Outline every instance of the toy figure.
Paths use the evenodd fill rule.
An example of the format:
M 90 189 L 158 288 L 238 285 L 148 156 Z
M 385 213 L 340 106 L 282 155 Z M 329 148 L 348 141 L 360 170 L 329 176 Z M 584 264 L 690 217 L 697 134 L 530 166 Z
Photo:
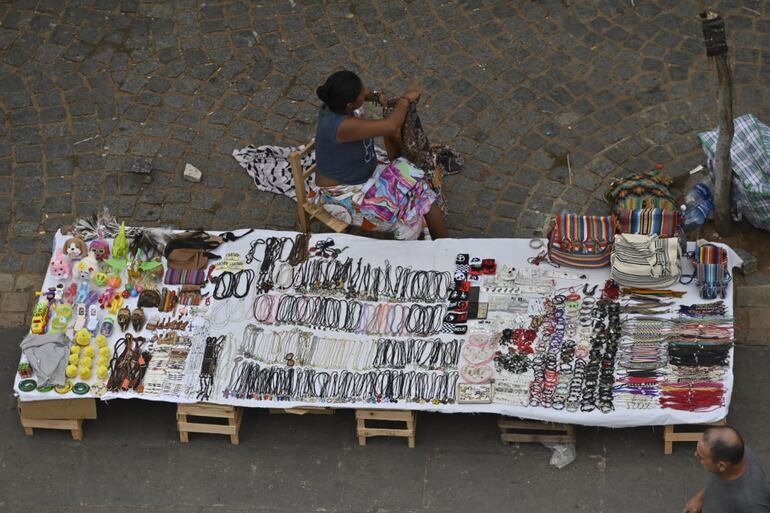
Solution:
M 138 259 L 133 259 L 129 265 L 127 269 L 127 277 L 128 281 L 127 288 L 131 287 L 132 288 L 138 283 L 142 275 L 141 271 L 139 268 L 139 263 Z
M 79 283 L 74 301 L 74 302 L 79 304 L 86 303 L 91 291 L 88 281 L 84 281 Z
M 113 251 L 112 251 L 114 259 L 126 259 L 128 255 L 128 248 L 129 250 L 128 242 L 126 236 L 125 226 L 125 222 L 122 222 L 118 235 L 115 238 L 113 244 Z
M 77 293 L 78 286 L 73 282 L 63 291 L 62 300 L 66 303 L 72 304 L 75 300 Z
M 50 262 L 49 267 L 50 272 L 56 281 L 67 281 L 70 277 L 70 265 L 61 249 L 57 249 L 54 259 Z
M 90 281 L 98 271 L 99 265 L 94 252 L 90 252 L 88 255 L 75 265 L 75 279 L 86 281 Z
M 51 308 L 55 314 L 55 316 L 51 322 L 51 332 L 56 333 L 65 333 L 73 314 L 72 305 L 64 303 L 65 304 L 53 304 Z
M 91 242 L 89 247 L 90 251 L 94 252 L 96 259 L 100 262 L 110 257 L 110 248 L 109 243 L 103 238 L 101 230 L 99 233 L 98 239 Z
M 40 299 L 36 304 L 33 309 L 31 325 L 31 332 L 34 334 L 45 334 L 49 318 L 49 301 L 42 295 Z
M 83 239 L 78 236 L 72 237 L 66 240 L 63 247 L 64 253 L 72 260 L 78 260 L 82 258 L 87 255 L 88 251 L 87 245 Z
M 106 285 L 107 284 L 108 276 L 106 273 L 102 272 L 97 272 L 94 276 L 94 282 L 97 286 L 101 287 Z
M 108 308 L 112 300 L 115 293 L 115 289 L 110 287 L 100 296 L 98 302 L 101 308 Z
M 139 266 L 144 275 L 143 278 L 144 278 L 143 282 L 150 283 L 162 280 L 164 276 L 164 268 L 160 257 L 153 258 L 155 259 L 145 261 Z

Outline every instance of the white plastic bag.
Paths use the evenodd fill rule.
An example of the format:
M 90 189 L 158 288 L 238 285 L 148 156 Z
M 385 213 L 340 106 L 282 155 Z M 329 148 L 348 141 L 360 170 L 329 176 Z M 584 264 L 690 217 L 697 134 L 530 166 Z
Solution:
M 543 445 L 552 450 L 551 458 L 549 463 L 559 469 L 564 468 L 576 459 L 576 451 L 573 445 L 569 444 L 560 444 L 544 443 Z

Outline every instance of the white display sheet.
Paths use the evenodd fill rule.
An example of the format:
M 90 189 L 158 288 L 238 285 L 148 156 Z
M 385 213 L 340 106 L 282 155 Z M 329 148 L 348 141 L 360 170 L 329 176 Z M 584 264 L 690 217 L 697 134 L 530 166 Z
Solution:
M 523 418 L 583 425 L 622 427 L 715 422 L 727 416 L 732 393 L 733 379 L 731 355 L 729 368 L 723 380 L 725 391 L 725 406 L 705 412 L 692 412 L 660 408 L 630 411 L 617 403 L 613 412 L 571 412 L 542 407 L 514 406 L 502 404 L 438 404 L 401 401 L 397 403 L 268 401 L 217 397 L 212 396 L 209 402 L 246 407 L 290 408 L 295 407 L 367 408 L 434 411 L 445 413 L 494 413 Z M 530 248 L 530 239 L 445 239 L 434 241 L 401 241 L 377 240 L 345 234 L 313 234 L 310 246 L 320 240 L 332 238 L 337 248 L 346 248 L 339 259 L 364 257 L 365 264 L 382 265 L 387 260 L 394 266 L 409 266 L 413 269 L 447 271 L 454 272 L 456 254 L 466 253 L 483 258 L 495 258 L 499 272 L 504 265 L 520 268 L 531 267 L 526 260 L 540 251 Z M 218 306 L 219 301 L 212 301 L 208 312 L 218 311 L 208 322 L 209 336 L 231 334 L 230 340 L 239 341 L 247 324 L 258 324 L 251 315 L 251 304 L 255 296 L 253 287 L 244 305 L 228 304 L 239 300 L 228 298 L 226 308 Z M 225 243 L 214 252 L 221 255 L 236 252 L 245 255 L 254 239 L 273 237 L 294 237 L 296 233 L 265 230 L 256 230 L 238 241 Z M 101 400 L 138 398 L 148 400 L 182 403 L 197 402 L 194 397 L 148 396 L 131 391 L 118 393 L 106 392 Z M 556 269 L 541 263 L 543 269 L 587 275 L 589 286 L 598 285 L 599 292 L 609 276 L 609 267 L 596 270 L 563 268 Z M 20 392 L 18 386 L 21 379 L 17 373 L 13 388 L 22 401 L 93 397 L 91 393 L 84 395 L 31 392 Z M 678 305 L 708 302 L 701 300 L 694 284 L 687 285 L 675 284 L 670 288 L 688 292 L 681 298 L 673 298 Z M 313 332 L 321 336 L 373 341 L 380 337 L 303 327 L 302 330 Z M 573 286 L 582 288 L 586 280 L 557 280 L 556 289 Z M 733 317 L 733 288 L 731 284 L 725 301 L 728 316 Z M 730 269 L 741 265 L 741 260 L 729 247 L 719 244 L 728 249 Z M 54 249 L 61 246 L 68 237 L 57 232 Z M 41 291 L 58 283 L 47 274 Z M 683 259 L 683 275 L 692 274 L 692 268 L 687 259 Z M 445 340 L 461 338 L 457 335 L 440 334 L 429 337 Z M 112 346 L 122 334 L 117 326 L 109 341 Z M 294 326 L 264 326 L 275 331 L 291 330 Z M 148 319 L 155 315 L 156 310 L 145 308 L 145 315 Z M 136 333 L 149 339 L 154 333 L 146 330 Z M 136 305 L 136 297 L 125 301 L 132 310 Z M 259 261 L 247 266 L 258 271 Z M 213 284 L 208 284 L 203 293 L 213 291 Z M 263 244 L 255 255 L 261 260 Z M 473 329 L 473 321 L 469 321 L 469 334 Z M 235 230 L 237 236 L 246 230 Z M 226 364 L 220 360 L 220 369 Z M 93 378 L 88 383 L 99 381 Z

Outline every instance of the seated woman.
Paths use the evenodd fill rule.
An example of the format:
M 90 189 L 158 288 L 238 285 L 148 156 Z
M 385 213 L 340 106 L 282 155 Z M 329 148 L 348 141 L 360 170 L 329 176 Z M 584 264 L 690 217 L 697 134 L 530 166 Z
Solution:
M 433 239 L 448 236 L 442 212 L 436 203 L 436 195 L 426 180 L 423 172 L 401 156 L 398 134 L 404 121 L 409 103 L 419 100 L 420 92 L 415 89 L 407 90 L 399 99 L 394 110 L 384 119 L 370 120 L 356 117 L 353 112 L 369 100 L 376 100 L 384 105 L 385 97 L 377 97 L 364 86 L 360 78 L 352 71 L 338 71 L 330 76 L 316 91 L 323 104 L 319 114 L 315 140 L 316 162 L 316 184 L 319 188 L 319 200 L 327 205 L 337 205 L 343 207 L 354 224 L 380 231 L 394 231 L 398 239 L 413 239 L 420 235 L 424 220 Z M 390 163 L 378 163 L 375 152 L 373 137 L 384 137 Z

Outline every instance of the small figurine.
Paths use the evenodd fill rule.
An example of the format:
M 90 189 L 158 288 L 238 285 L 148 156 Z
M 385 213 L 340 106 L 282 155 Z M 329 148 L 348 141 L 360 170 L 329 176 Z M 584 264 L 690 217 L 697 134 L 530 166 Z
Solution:
M 82 258 L 87 255 L 88 249 L 85 242 L 82 238 L 78 237 L 71 237 L 65 241 L 63 248 L 65 254 L 72 260 L 78 260 Z
M 162 280 L 164 276 L 164 268 L 160 257 L 156 257 L 156 258 L 142 262 L 139 267 L 143 274 L 143 281 L 151 283 Z
M 36 304 L 33 309 L 31 325 L 31 333 L 39 335 L 45 333 L 49 319 L 49 302 L 45 296 L 41 296 L 39 301 Z
M 65 303 L 60 303 L 58 304 L 53 304 L 51 308 L 55 314 L 55 316 L 51 322 L 51 332 L 56 333 L 65 333 L 72 317 L 73 312 L 72 305 Z
M 75 265 L 75 273 L 74 278 L 85 281 L 90 281 L 98 271 L 99 265 L 94 252 L 89 252 L 88 256 L 83 259 Z
M 87 280 L 79 283 L 74 301 L 75 303 L 80 304 L 84 304 L 86 303 L 91 292 L 90 286 Z
M 118 235 L 114 238 L 112 254 L 115 259 L 126 259 L 128 255 L 128 248 L 129 250 L 128 242 L 126 236 L 125 226 L 125 222 L 122 222 Z
M 78 287 L 76 283 L 72 282 L 63 292 L 62 297 L 63 302 L 71 304 L 75 301 L 76 296 Z
M 123 307 L 124 299 L 121 294 L 115 294 L 112 300 L 107 308 L 110 314 L 115 315 L 117 314 L 119 310 Z
M 102 287 L 106 285 L 107 284 L 108 276 L 105 272 L 97 272 L 94 276 L 94 282 L 97 286 Z
M 137 259 L 133 259 L 127 268 L 127 284 L 126 288 L 133 288 L 136 283 L 138 283 L 142 275 L 141 271 L 139 268 L 139 262 Z
M 145 318 L 143 310 L 141 307 L 136 307 L 131 314 L 131 325 L 134 331 L 138 332 L 141 331 L 144 326 L 145 322 Z
M 113 297 L 115 293 L 115 289 L 110 287 L 103 293 L 99 296 L 98 302 L 101 308 L 108 308 Z
M 98 233 L 98 239 L 91 242 L 89 246 L 90 251 L 94 252 L 96 259 L 100 262 L 110 257 L 110 248 L 109 243 L 103 238 L 101 230 Z
M 65 257 L 64 253 L 61 249 L 57 249 L 54 259 L 50 262 L 49 267 L 50 272 L 56 281 L 67 281 L 70 277 L 70 264 Z
M 131 320 L 131 315 L 129 307 L 122 307 L 118 312 L 117 317 L 117 321 L 122 331 L 126 331 L 130 324 Z

